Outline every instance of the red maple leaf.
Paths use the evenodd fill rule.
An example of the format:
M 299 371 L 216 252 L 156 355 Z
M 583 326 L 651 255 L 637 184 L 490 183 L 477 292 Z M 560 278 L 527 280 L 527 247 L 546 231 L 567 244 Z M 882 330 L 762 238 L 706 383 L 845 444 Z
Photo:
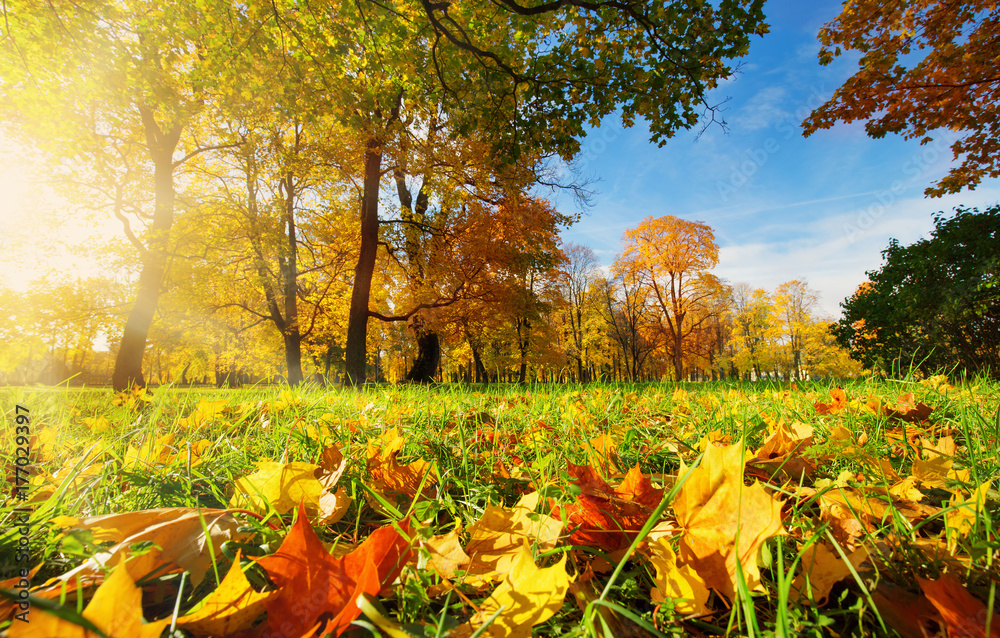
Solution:
M 257 560 L 280 590 L 280 594 L 267 603 L 268 623 L 262 635 L 267 638 L 296 638 L 315 635 L 340 634 L 361 612 L 354 602 L 361 593 L 377 594 L 384 584 L 393 582 L 406 562 L 410 552 L 410 542 L 392 526 L 385 526 L 375 531 L 355 550 L 340 558 L 334 558 L 328 553 L 308 522 L 304 507 L 300 502 L 297 519 L 278 551 Z M 408 532 L 408 524 L 402 524 L 403 533 Z
M 621 484 L 614 489 L 589 466 L 579 466 L 569 463 L 569 473 L 581 490 L 576 502 L 565 507 L 569 527 L 574 530 L 569 539 L 570 544 L 599 548 L 609 553 L 623 549 L 630 544 L 662 498 L 663 490 L 654 487 L 648 476 L 643 475 L 637 465 L 630 470 Z M 552 516 L 559 517 L 561 511 L 558 506 L 553 506 Z

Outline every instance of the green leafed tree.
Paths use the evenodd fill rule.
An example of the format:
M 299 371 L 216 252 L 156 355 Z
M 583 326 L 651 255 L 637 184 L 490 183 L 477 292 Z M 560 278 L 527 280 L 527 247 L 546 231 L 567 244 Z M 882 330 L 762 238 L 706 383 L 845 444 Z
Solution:
M 363 160 L 364 189 L 360 207 L 361 242 L 355 277 L 346 343 L 346 374 L 353 384 L 363 381 L 370 290 L 379 246 L 378 196 L 383 176 L 382 157 L 399 130 L 400 112 L 412 105 L 435 104 L 456 135 L 481 134 L 505 162 L 516 163 L 524 155 L 557 154 L 565 159 L 575 156 L 585 127 L 618 110 L 626 126 L 641 118 L 649 125 L 653 140 L 662 143 L 678 130 L 695 125 L 706 112 L 715 114 L 708 92 L 733 73 L 729 62 L 747 53 L 751 35 L 766 33 L 762 1 L 709 3 L 694 0 L 675 3 L 592 2 L 577 0 L 523 4 L 513 0 L 489 3 L 416 2 L 278 6 L 282 36 L 294 45 L 294 56 L 330 62 L 316 73 L 346 88 L 342 115 L 368 138 Z M 333 75 L 329 68 L 344 70 Z M 337 37 L 346 30 L 350 37 Z
M 869 280 L 841 305 L 845 312 L 834 330 L 839 343 L 867 366 L 880 366 L 887 369 L 915 366 L 927 371 L 958 367 L 972 373 L 1000 374 L 1000 251 L 1000 205 L 984 210 L 957 208 L 953 217 L 937 216 L 931 237 L 903 247 L 894 239 L 883 253 L 884 263 L 879 270 L 867 272 Z

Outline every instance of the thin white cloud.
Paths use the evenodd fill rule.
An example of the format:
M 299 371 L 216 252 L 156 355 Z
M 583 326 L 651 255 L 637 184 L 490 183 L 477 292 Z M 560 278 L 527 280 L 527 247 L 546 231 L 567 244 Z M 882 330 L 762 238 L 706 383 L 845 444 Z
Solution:
M 785 88 L 780 86 L 770 86 L 760 90 L 753 96 L 729 118 L 735 129 L 743 131 L 754 131 L 770 127 L 779 121 L 791 115 L 781 107 L 787 102 Z
M 886 248 L 891 238 L 897 239 L 904 245 L 910 244 L 927 235 L 933 227 L 932 214 L 937 211 L 948 211 L 960 205 L 977 206 L 981 209 L 1000 201 L 1000 187 L 995 186 L 933 200 L 914 197 L 883 204 L 874 198 L 843 213 L 826 215 L 813 221 L 787 226 L 783 235 L 777 226 L 766 234 L 773 239 L 761 241 L 735 242 L 733 235 L 723 238 L 730 243 L 720 248 L 720 262 L 714 273 L 731 281 L 745 281 L 756 287 L 771 289 L 786 281 L 804 278 L 821 296 L 820 305 L 824 312 L 834 317 L 840 314 L 839 303 L 851 294 L 866 278 L 866 271 L 877 269 L 882 265 L 881 251 Z M 792 231 L 798 236 L 794 240 L 787 237 Z

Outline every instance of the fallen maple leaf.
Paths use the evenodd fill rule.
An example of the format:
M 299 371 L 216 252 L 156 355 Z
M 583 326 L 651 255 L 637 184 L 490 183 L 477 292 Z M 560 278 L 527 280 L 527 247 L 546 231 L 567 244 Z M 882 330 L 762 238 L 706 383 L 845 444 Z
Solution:
M 279 588 L 279 595 L 266 601 L 268 615 L 267 636 L 274 638 L 297 638 L 314 635 L 319 630 L 320 634 L 341 632 L 361 613 L 354 602 L 361 593 L 377 594 L 384 584 L 393 582 L 408 558 L 410 547 L 409 542 L 392 525 L 379 528 L 351 553 L 336 559 L 327 552 L 308 521 L 304 506 L 300 504 L 295 522 L 276 553 L 256 560 Z
M 144 623 L 142 616 L 142 594 L 124 566 L 119 564 L 97 590 L 82 615 L 109 638 L 157 638 L 170 623 L 170 618 Z M 12 638 L 92 638 L 96 634 L 47 612 L 43 608 L 32 612 L 30 623 L 16 622 L 10 627 L 8 635 Z
M 563 526 L 558 519 L 535 513 L 540 497 L 536 491 L 524 496 L 510 509 L 488 505 L 482 517 L 468 528 L 469 538 L 465 551 L 471 559 L 467 571 L 473 584 L 503 579 L 512 567 L 525 540 L 537 544 L 539 550 L 544 551 L 555 546 Z
M 459 536 L 459 530 L 455 529 L 444 535 L 433 536 L 422 543 L 422 547 L 426 548 L 430 557 L 428 564 L 443 578 L 450 579 L 455 577 L 457 571 L 466 569 L 472 560 L 461 547 Z
M 928 420 L 929 416 L 933 412 L 933 408 L 923 403 L 914 403 L 914 396 L 911 392 L 899 397 L 897 404 L 894 408 L 884 408 L 884 413 L 889 419 L 896 420 L 900 420 L 913 423 L 919 423 Z
M 824 605 L 832 588 L 836 583 L 851 575 L 851 566 L 856 571 L 868 557 L 868 551 L 862 547 L 847 556 L 848 564 L 835 549 L 822 542 L 815 542 L 802 552 L 801 561 L 802 571 L 793 582 L 789 591 L 805 604 L 811 599 L 817 605 Z M 805 586 L 807 578 L 809 587 Z
M 258 593 L 252 589 L 240 565 L 239 553 L 227 574 L 215 590 L 204 598 L 197 611 L 178 618 L 177 625 L 197 636 L 229 636 L 251 627 L 254 621 L 265 612 L 265 606 L 270 599 L 278 595 L 277 591 Z
M 732 598 L 736 589 L 738 563 L 742 565 L 747 586 L 752 590 L 763 590 L 756 561 L 757 551 L 767 538 L 785 533 L 781 519 L 782 502 L 771 496 L 756 480 L 750 488 L 744 485 L 743 476 L 745 453 L 739 444 L 725 447 L 709 446 L 699 466 L 690 471 L 690 475 L 676 496 L 673 505 L 677 521 L 683 532 L 680 539 L 679 552 L 682 563 L 691 565 L 708 586 Z
M 305 502 L 307 509 L 315 513 L 319 508 L 319 500 L 325 486 L 317 479 L 317 474 L 322 471 L 320 466 L 303 462 L 279 463 L 271 461 L 259 461 L 255 473 L 239 478 L 235 483 L 235 491 L 229 505 L 234 508 L 245 508 L 260 514 L 267 512 L 269 504 L 278 514 L 285 514 L 294 508 L 301 502 Z
M 611 476 L 620 473 L 620 459 L 618 455 L 618 451 L 617 444 L 613 437 L 603 434 L 588 441 L 586 445 L 587 462 L 589 466 L 595 468 L 604 476 Z
M 424 491 L 431 496 L 429 488 L 437 482 L 437 477 L 431 464 L 424 460 L 419 459 L 405 466 L 400 464 L 397 459 L 406 441 L 396 427 L 387 431 L 376 441 L 370 441 L 367 447 L 367 469 L 372 478 L 370 487 L 389 502 L 395 505 L 415 497 L 421 483 L 424 482 Z
M 815 402 L 814 406 L 818 414 L 822 415 L 837 414 L 847 408 L 848 404 L 846 393 L 842 388 L 835 388 L 830 391 L 831 399 L 830 403 Z
M 927 440 L 922 440 L 922 458 L 914 458 L 912 468 L 912 475 L 924 486 L 932 488 L 945 488 L 945 481 L 952 469 L 955 444 L 951 436 L 941 437 L 936 445 L 931 445 Z
M 569 463 L 569 473 L 582 491 L 574 503 L 563 507 L 554 506 L 552 516 L 559 517 L 565 515 L 572 532 L 568 543 L 599 548 L 608 553 L 613 553 L 628 547 L 662 498 L 663 490 L 654 487 L 648 476 L 643 475 L 637 464 L 632 468 L 618 487 L 613 488 L 591 468 Z
M 813 427 L 800 423 L 793 423 L 790 427 L 783 422 L 778 422 L 771 427 L 771 433 L 750 463 L 755 466 L 767 468 L 771 474 L 779 473 L 792 480 L 799 480 L 803 475 L 809 477 L 816 469 L 815 461 L 805 456 L 804 452 L 813 444 Z
M 987 481 L 974 490 L 970 498 L 963 499 L 964 494 L 960 490 L 955 492 L 949 506 L 954 508 L 946 512 L 945 519 L 948 538 L 948 546 L 953 552 L 956 547 L 958 540 L 968 535 L 977 521 L 981 518 L 985 505 L 987 493 L 991 486 L 992 481 Z
M 651 602 L 660 603 L 672 598 L 675 612 L 682 614 L 702 614 L 708 611 L 706 607 L 710 592 L 704 581 L 690 565 L 678 565 L 676 556 L 668 539 L 664 537 L 648 544 L 649 559 L 656 571 L 656 584 L 651 593 Z
M 986 636 L 986 622 L 989 617 L 988 610 L 984 603 L 972 596 L 956 577 L 950 574 L 942 574 L 938 580 L 932 581 L 917 578 L 918 583 L 927 598 L 939 613 L 947 629 L 948 638 L 981 638 Z M 990 638 L 1000 638 L 1000 616 L 993 614 L 990 624 Z
M 162 508 L 78 519 L 65 517 L 58 519 L 61 524 L 73 529 L 89 530 L 95 542 L 114 541 L 115 545 L 95 555 L 77 567 L 59 577 L 60 581 L 69 582 L 74 578 L 103 577 L 105 566 L 132 554 L 132 546 L 139 543 L 150 546 L 146 551 L 130 558 L 125 564 L 125 570 L 135 582 L 155 571 L 162 574 L 177 571 L 190 571 L 192 583 L 197 586 L 212 563 L 212 554 L 218 555 L 224 541 L 244 539 L 247 535 L 238 531 L 240 524 L 233 516 L 231 510 L 186 508 Z
M 571 580 L 566 571 L 566 553 L 555 565 L 539 569 L 535 564 L 529 544 L 523 542 L 509 573 L 506 577 L 480 606 L 479 612 L 467 623 L 455 628 L 451 635 L 457 638 L 468 638 L 488 619 L 496 612 L 501 612 L 480 636 L 495 638 L 531 638 L 532 627 L 546 621 L 561 609 Z
M 883 621 L 904 638 L 946 638 L 943 632 L 943 618 L 925 596 L 911 593 L 883 580 L 872 593 L 872 599 Z

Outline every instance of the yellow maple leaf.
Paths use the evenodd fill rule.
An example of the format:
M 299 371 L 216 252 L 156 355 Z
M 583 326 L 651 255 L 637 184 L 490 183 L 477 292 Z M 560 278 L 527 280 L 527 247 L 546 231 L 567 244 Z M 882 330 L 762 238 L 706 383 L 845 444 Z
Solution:
M 709 590 L 697 572 L 688 565 L 678 565 L 676 556 L 667 537 L 662 537 L 648 544 L 650 560 L 656 570 L 656 584 L 651 593 L 651 600 L 655 603 L 661 603 L 668 599 L 674 600 L 674 610 L 681 614 L 701 614 L 707 612 L 706 604 L 709 597 Z
M 227 574 L 215 590 L 204 598 L 200 607 L 194 612 L 177 619 L 177 625 L 197 636 L 226 636 L 247 629 L 253 624 L 254 620 L 266 611 L 265 605 L 268 600 L 278 594 L 277 590 L 259 593 L 253 590 L 240 565 L 239 553 Z
M 526 540 L 522 544 L 508 575 L 481 605 L 478 613 L 468 622 L 454 629 L 451 635 L 457 638 L 468 638 L 489 618 L 499 611 L 500 613 L 480 636 L 495 638 L 531 638 L 532 627 L 546 621 L 561 609 L 571 580 L 565 569 L 566 554 L 555 565 L 539 569 L 535 564 L 529 544 Z
M 856 571 L 868 557 L 868 551 L 862 547 L 847 556 L 850 566 L 844 561 L 839 552 L 822 542 L 817 542 L 806 548 L 802 553 L 801 563 L 802 571 L 794 580 L 790 590 L 792 594 L 805 604 L 810 599 L 818 605 L 824 605 L 833 586 L 838 582 L 851 575 L 851 565 Z M 808 588 L 806 581 L 808 577 Z
M 170 618 L 144 623 L 142 616 L 142 595 L 125 568 L 120 565 L 98 588 L 82 615 L 109 638 L 157 638 L 170 623 Z M 15 622 L 10 628 L 8 635 L 12 638 L 90 638 L 97 635 L 41 609 L 32 613 L 30 623 Z
M 986 496 L 991 486 L 992 481 L 986 481 L 973 491 L 971 497 L 963 499 L 963 490 L 956 490 L 949 504 L 953 508 L 946 512 L 945 517 L 949 551 L 954 552 L 959 539 L 969 535 L 976 521 L 981 515 L 985 506 Z
M 682 563 L 691 565 L 708 586 L 732 598 L 736 589 L 738 563 L 742 566 L 746 583 L 751 590 L 763 591 L 756 560 L 757 552 L 766 539 L 784 532 L 781 517 L 782 502 L 772 496 L 757 482 L 747 488 L 743 482 L 745 453 L 740 445 L 721 447 L 709 445 L 700 466 L 690 471 L 690 475 L 673 502 L 676 519 L 683 532 L 680 540 L 679 553 Z
M 454 578 L 457 571 L 466 569 L 471 560 L 461 546 L 459 536 L 459 530 L 455 529 L 447 534 L 432 536 L 421 544 L 428 551 L 430 558 L 428 564 L 431 569 L 442 577 L 448 579 Z
M 600 472 L 602 476 L 608 477 L 620 473 L 620 460 L 618 454 L 617 444 L 614 438 L 605 433 L 588 441 L 586 445 L 587 464 Z
M 270 461 L 262 461 L 257 463 L 257 471 L 236 481 L 234 494 L 230 502 L 230 507 L 247 509 L 259 513 L 266 512 L 268 503 L 280 514 L 286 514 L 304 500 L 307 510 L 316 513 L 319 509 L 319 502 L 324 486 L 315 476 L 320 466 L 308 463 L 298 462 L 284 464 Z
M 512 509 L 488 506 L 482 517 L 468 528 L 469 540 L 465 550 L 471 560 L 467 571 L 473 582 L 485 582 L 502 579 L 510 570 L 518 555 L 520 548 L 525 541 L 537 543 L 540 551 L 553 548 L 563 527 L 561 521 L 549 516 L 534 514 L 539 501 L 539 494 L 534 492 L 523 496 Z

